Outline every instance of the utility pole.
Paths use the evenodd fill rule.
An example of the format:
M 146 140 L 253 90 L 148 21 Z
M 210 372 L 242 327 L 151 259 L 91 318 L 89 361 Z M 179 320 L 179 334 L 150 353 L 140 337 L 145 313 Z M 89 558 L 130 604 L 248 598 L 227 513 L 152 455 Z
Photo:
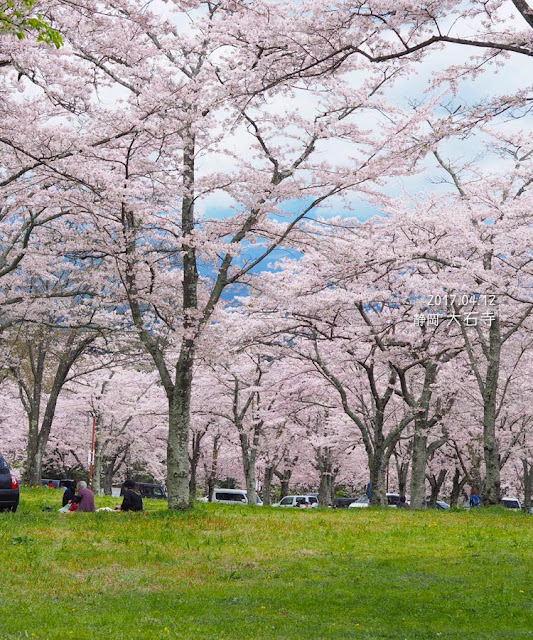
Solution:
M 92 490 L 93 484 L 94 467 L 95 453 L 95 445 L 96 425 L 96 421 L 95 416 L 93 416 L 92 423 L 92 428 L 91 447 L 89 455 L 89 485 Z

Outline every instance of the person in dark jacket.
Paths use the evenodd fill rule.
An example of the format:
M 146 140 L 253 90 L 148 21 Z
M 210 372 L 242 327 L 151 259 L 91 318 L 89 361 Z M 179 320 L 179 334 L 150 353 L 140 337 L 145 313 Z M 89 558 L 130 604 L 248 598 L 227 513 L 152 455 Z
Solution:
M 123 501 L 121 506 L 116 507 L 117 510 L 124 511 L 143 511 L 143 502 L 140 493 L 135 491 L 135 483 L 129 479 L 122 484 L 123 494 Z
M 74 502 L 77 497 L 76 494 L 76 481 L 75 481 L 68 487 L 67 487 L 63 494 L 62 505 L 64 508 L 69 502 Z
M 406 497 L 404 496 L 400 496 L 399 500 L 396 506 L 398 508 L 409 508 L 409 505 L 407 504 Z

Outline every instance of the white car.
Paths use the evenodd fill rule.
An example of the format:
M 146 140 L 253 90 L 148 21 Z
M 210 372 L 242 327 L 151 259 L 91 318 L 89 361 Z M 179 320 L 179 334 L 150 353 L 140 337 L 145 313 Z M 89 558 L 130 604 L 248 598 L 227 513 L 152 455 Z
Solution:
M 246 490 L 233 489 L 215 488 L 213 491 L 212 502 L 235 505 L 236 504 L 249 504 Z M 263 503 L 257 495 L 257 500 L 256 504 L 261 507 Z
M 364 495 L 353 502 L 347 508 L 367 508 L 369 505 L 369 500 L 368 496 Z M 386 493 L 387 501 L 389 507 L 396 507 L 398 503 L 400 498 L 399 494 L 391 493 Z
M 288 507 L 299 507 L 303 508 L 308 507 L 318 507 L 318 498 L 314 495 L 291 495 L 283 498 L 280 502 L 271 506 Z
M 518 510 L 522 510 L 522 505 L 520 501 L 516 498 L 512 497 L 506 497 L 501 500 L 501 505 L 509 509 Z

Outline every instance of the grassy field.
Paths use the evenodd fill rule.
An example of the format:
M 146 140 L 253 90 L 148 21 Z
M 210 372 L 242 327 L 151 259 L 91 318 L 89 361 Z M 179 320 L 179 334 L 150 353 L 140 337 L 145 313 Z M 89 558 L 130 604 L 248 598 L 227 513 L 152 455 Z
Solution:
M 389 639 L 506 639 L 533 638 L 533 517 L 497 509 L 456 512 L 412 512 L 392 509 L 290 510 L 199 504 L 191 514 L 168 513 L 164 504 L 148 500 L 144 514 L 57 514 L 60 493 L 48 489 L 23 490 L 18 513 L 0 513 L 0 639 L 38 638 L 44 640 L 110 640 L 186 638 L 194 639 Z M 96 507 L 116 504 L 117 500 L 99 498 Z

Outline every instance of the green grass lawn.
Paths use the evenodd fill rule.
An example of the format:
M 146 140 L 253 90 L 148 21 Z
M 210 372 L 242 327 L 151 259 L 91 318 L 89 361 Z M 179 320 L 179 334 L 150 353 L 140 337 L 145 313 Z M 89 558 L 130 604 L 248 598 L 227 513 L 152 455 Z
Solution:
M 61 493 L 47 489 L 25 489 L 17 513 L 0 513 L 0 639 L 38 638 L 50 640 L 129 639 L 325 639 L 333 638 L 396 639 L 506 639 L 533 638 L 533 516 L 496 509 L 449 512 L 429 511 L 420 513 L 393 509 L 299 510 L 200 504 L 189 514 L 169 513 L 164 503 L 146 501 L 144 514 L 57 514 Z M 97 498 L 97 507 L 117 504 L 117 499 Z

